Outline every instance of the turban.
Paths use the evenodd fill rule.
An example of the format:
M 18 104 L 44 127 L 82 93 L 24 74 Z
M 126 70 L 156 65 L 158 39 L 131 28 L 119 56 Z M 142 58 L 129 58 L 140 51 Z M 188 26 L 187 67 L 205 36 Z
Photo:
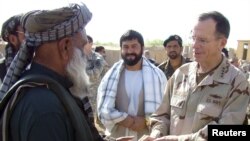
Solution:
M 45 42 L 58 40 L 65 37 L 70 36 L 80 31 L 81 30 L 83 30 L 86 25 L 90 20 L 92 16 L 92 15 L 88 9 L 85 5 L 72 4 L 68 7 L 64 7 L 50 11 L 43 10 L 45 11 L 32 11 L 24 15 L 21 20 L 23 26 L 25 30 L 26 44 L 29 46 L 34 46 L 36 47 L 40 45 Z
M 25 30 L 25 34 L 26 42 L 21 45 L 20 49 L 11 64 L 4 79 L 3 84 L 0 90 L 0 100 L 8 90 L 19 78 L 22 72 L 30 62 L 34 52 L 35 48 L 39 47 L 42 44 L 47 42 L 59 40 L 65 37 L 73 36 L 76 33 L 84 29 L 87 24 L 92 18 L 92 14 L 86 6 L 82 3 L 80 4 L 70 4 L 69 6 L 56 9 L 52 10 L 37 10 L 26 13 L 21 19 L 21 24 Z
M 21 24 L 20 22 L 22 15 L 23 14 L 17 14 L 19 15 L 15 15 L 11 17 L 3 23 L 1 32 L 1 36 L 4 41 L 8 42 L 8 43 L 5 47 L 5 62 L 6 68 L 10 68 L 9 67 L 12 61 L 13 60 L 16 53 L 13 47 L 14 45 L 9 42 L 9 36 L 10 34 L 18 36 L 17 35 L 17 30 L 18 26 L 22 25 Z
M 3 23 L 1 31 L 1 36 L 4 41 L 9 42 L 9 39 L 8 38 L 10 34 L 16 35 L 17 34 L 16 30 L 17 32 L 17 28 L 20 24 L 20 21 L 22 14 L 18 15 L 16 15 L 11 17 L 6 21 Z

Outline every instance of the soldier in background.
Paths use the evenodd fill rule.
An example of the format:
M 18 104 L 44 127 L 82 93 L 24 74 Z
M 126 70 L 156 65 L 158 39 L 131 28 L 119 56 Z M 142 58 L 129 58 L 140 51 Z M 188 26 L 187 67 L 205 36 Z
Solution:
M 166 51 L 168 58 L 167 60 L 162 63 L 158 66 L 164 73 L 166 75 L 167 79 L 169 79 L 175 71 L 177 69 L 182 65 L 190 61 L 189 59 L 185 59 L 182 55 L 183 46 L 182 44 L 182 40 L 180 36 L 178 35 L 171 35 L 164 41 L 163 45 Z
M 96 52 L 100 54 L 100 56 L 101 54 L 104 59 L 104 65 L 105 63 L 104 69 L 101 73 L 101 76 L 99 77 L 103 78 L 103 77 L 110 67 L 111 66 L 107 63 L 106 58 L 106 51 L 104 46 L 96 46 L 95 51 Z
M 103 74 L 105 70 L 106 62 L 102 55 L 94 51 L 93 46 L 93 39 L 91 36 L 87 35 L 88 42 L 87 43 L 84 48 L 84 51 L 86 55 L 87 61 L 86 71 L 89 77 L 90 83 L 90 85 L 87 90 L 89 94 L 88 95 L 93 111 L 94 119 L 96 127 L 97 126 L 101 128 L 98 128 L 100 132 L 103 132 L 103 127 L 101 123 L 97 120 L 96 106 L 97 92 L 98 87 L 103 76 Z

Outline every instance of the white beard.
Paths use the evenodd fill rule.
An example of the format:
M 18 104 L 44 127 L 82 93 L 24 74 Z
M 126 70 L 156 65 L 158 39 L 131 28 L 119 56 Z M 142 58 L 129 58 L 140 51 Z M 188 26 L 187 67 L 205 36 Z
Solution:
M 72 59 L 67 66 L 66 70 L 67 72 L 67 77 L 73 82 L 73 86 L 70 89 L 71 93 L 75 96 L 82 99 L 83 98 L 86 96 L 87 96 L 88 92 L 89 82 L 89 78 L 86 72 L 86 57 L 81 55 L 84 55 L 82 51 L 81 53 L 81 50 L 76 47 L 75 46 L 73 58 Z

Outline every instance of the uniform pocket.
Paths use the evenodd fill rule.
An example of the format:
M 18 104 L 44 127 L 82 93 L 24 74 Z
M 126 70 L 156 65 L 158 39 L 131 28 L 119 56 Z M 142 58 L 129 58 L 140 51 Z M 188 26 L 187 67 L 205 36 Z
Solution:
M 184 108 L 183 107 L 185 103 L 185 97 L 176 95 L 174 95 L 171 99 L 170 105 L 174 107 L 180 108 Z
M 201 119 L 212 118 L 217 118 L 219 117 L 221 113 L 222 107 L 219 106 L 215 104 L 211 103 L 203 103 L 199 104 L 197 108 L 197 112 L 201 114 L 201 118 L 200 116 Z
M 186 115 L 185 114 L 185 110 L 184 109 L 186 102 L 186 97 L 177 95 L 173 95 L 170 102 L 171 108 L 171 112 L 172 114 L 176 114 L 182 116 Z

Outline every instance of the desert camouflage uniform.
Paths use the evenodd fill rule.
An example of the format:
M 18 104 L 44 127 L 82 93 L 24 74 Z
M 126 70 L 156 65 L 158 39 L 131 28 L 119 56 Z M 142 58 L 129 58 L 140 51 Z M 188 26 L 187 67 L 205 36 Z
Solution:
M 90 79 L 90 82 L 91 84 L 89 88 L 89 96 L 93 111 L 96 112 L 96 101 L 97 91 L 99 84 L 101 80 L 101 75 L 106 72 L 103 71 L 105 71 L 105 67 L 106 63 L 104 59 L 100 54 L 93 51 L 92 51 L 91 55 L 87 57 L 87 64 L 86 71 Z
M 154 115 L 155 117 L 150 118 L 152 130 L 151 136 L 157 137 L 167 135 L 181 135 L 178 140 L 207 140 L 207 124 L 242 124 L 246 115 L 246 111 L 249 101 L 249 92 L 250 94 L 249 84 L 243 74 L 229 63 L 225 57 L 224 57 L 222 62 L 215 70 L 211 72 L 198 84 L 196 83 L 197 71 L 197 62 L 186 64 L 179 68 L 168 82 L 163 101 L 161 105 Z
M 250 102 L 247 108 L 247 113 L 248 125 L 250 125 Z
M 158 67 L 163 71 L 167 78 L 168 79 L 172 76 L 175 70 L 174 69 L 171 65 L 170 62 L 170 60 L 168 60 L 164 62 L 159 65 Z M 190 62 L 190 60 L 186 59 L 182 56 L 182 62 L 181 63 L 182 65 L 186 63 Z

